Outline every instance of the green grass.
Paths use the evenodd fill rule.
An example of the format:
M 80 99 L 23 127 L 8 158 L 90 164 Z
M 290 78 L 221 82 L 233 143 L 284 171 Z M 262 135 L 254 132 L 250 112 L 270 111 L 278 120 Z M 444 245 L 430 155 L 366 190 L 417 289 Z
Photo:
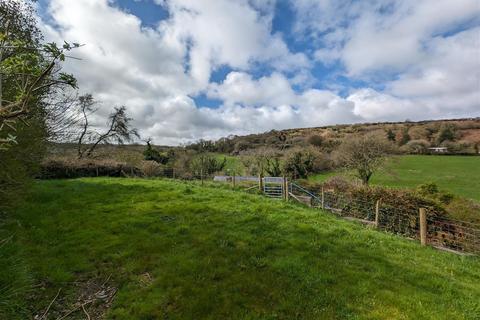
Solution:
M 428 182 L 434 182 L 442 189 L 464 197 L 480 201 L 480 157 L 472 156 L 438 156 L 408 155 L 393 158 L 387 164 L 386 170 L 376 173 L 372 178 L 372 185 L 381 185 L 393 187 L 414 188 L 419 185 Z M 327 173 L 311 177 L 312 180 L 322 181 L 337 173 Z
M 372 230 L 320 211 L 223 188 L 163 180 L 109 179 L 98 178 L 61 181 L 40 181 L 16 215 L 18 221 L 10 223 L 0 236 L 14 234 L 17 258 L 27 266 L 32 284 L 42 284 L 45 290 L 34 287 L 28 300 L 15 296 L 10 299 L 18 305 L 16 317 L 10 313 L 6 319 L 23 319 L 32 317 L 19 311 L 22 304 L 32 310 L 44 310 L 59 288 L 63 288 L 60 301 L 73 303 L 79 294 L 72 282 L 111 276 L 111 280 L 119 290 L 106 318 L 114 319 L 477 319 L 480 312 L 480 258 L 461 256 L 435 250 L 396 236 Z M 73 314 L 73 319 L 85 319 L 81 311 Z M 141 281 L 146 272 L 151 276 L 152 282 Z M 10 276 L 3 273 L 2 282 Z

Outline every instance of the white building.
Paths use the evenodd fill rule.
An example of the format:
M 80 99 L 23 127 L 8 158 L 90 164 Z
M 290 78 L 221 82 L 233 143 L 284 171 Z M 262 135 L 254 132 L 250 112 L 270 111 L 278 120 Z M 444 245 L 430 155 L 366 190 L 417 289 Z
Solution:
M 437 153 L 444 153 L 448 152 L 448 151 L 447 147 L 430 147 L 432 148 L 427 148 L 431 151 Z

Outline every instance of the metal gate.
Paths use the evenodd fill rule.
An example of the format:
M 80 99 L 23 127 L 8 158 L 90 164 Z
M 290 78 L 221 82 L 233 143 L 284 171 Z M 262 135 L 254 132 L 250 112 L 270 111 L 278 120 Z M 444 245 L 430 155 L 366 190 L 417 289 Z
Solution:
M 264 177 L 263 180 L 263 191 L 266 196 L 273 198 L 283 198 L 284 196 L 284 178 L 282 177 Z

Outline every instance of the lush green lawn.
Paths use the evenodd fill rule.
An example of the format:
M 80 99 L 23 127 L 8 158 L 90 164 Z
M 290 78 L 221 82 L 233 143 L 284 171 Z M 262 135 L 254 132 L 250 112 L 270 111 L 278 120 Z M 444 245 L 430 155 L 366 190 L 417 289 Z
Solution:
M 386 169 L 374 175 L 372 179 L 372 184 L 399 187 L 414 188 L 419 185 L 428 182 L 434 182 L 442 189 L 447 190 L 457 195 L 473 199 L 480 200 L 480 157 L 470 156 L 433 156 L 410 155 L 395 157 L 389 161 Z M 335 173 L 329 173 L 327 174 L 317 175 L 311 178 L 315 180 L 323 180 Z
M 327 213 L 218 187 L 201 187 L 195 184 L 156 180 L 102 179 L 98 179 L 38 182 L 29 199 L 17 213 L 17 219 L 1 231 L 0 240 L 13 233 L 12 241 L 0 249 L 0 288 L 5 288 L 5 282 L 15 280 L 19 283 L 41 285 L 34 288 L 29 299 L 25 299 L 21 290 L 9 296 L 9 303 L 16 306 L 16 318 L 10 313 L 5 319 L 24 319 L 32 317 L 19 311 L 22 305 L 34 310 L 44 310 L 61 287 L 61 295 L 52 306 L 52 313 L 62 305 L 73 303 L 80 294 L 73 284 L 93 279 L 110 279 L 119 289 L 108 315 L 109 319 L 477 319 L 480 314 L 480 258 L 460 256 L 423 247 L 414 242 L 339 219 Z M 81 310 L 71 318 L 86 319 Z

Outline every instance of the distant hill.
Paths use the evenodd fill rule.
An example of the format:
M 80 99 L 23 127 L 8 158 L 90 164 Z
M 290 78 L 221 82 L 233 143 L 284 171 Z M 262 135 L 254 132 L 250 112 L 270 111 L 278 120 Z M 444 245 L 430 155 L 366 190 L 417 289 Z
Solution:
M 349 137 L 360 136 L 368 134 L 375 135 L 381 138 L 389 139 L 399 145 L 415 142 L 423 143 L 431 147 L 451 144 L 452 148 L 457 147 L 466 152 L 474 152 L 476 145 L 480 144 L 480 118 L 470 118 L 466 119 L 433 120 L 413 122 L 408 121 L 402 122 L 389 122 L 334 125 L 320 127 L 279 130 L 272 130 L 267 132 L 242 136 L 231 136 L 220 140 L 215 144 L 220 144 L 228 141 L 233 147 L 234 152 L 266 146 L 284 149 L 296 146 L 316 145 L 329 151 Z
M 229 154 L 238 154 L 248 150 L 265 147 L 283 150 L 295 147 L 303 147 L 314 146 L 325 152 L 331 152 L 346 139 L 366 135 L 375 135 L 382 139 L 389 139 L 398 146 L 400 151 L 406 153 L 422 153 L 430 147 L 445 146 L 453 153 L 468 154 L 478 153 L 480 142 L 480 118 L 435 120 L 412 122 L 408 121 L 402 122 L 391 122 L 333 125 L 320 127 L 279 130 L 272 130 L 267 132 L 242 136 L 230 136 L 214 141 L 202 141 L 188 145 L 188 149 L 203 149 L 208 151 Z M 100 145 L 95 157 L 103 159 L 112 159 L 129 162 L 137 162 L 143 158 L 142 153 L 146 146 L 138 144 L 129 145 Z M 50 149 L 50 154 L 75 157 L 76 144 L 60 144 L 56 143 Z M 185 148 L 185 146 L 177 147 L 155 146 L 158 150 L 165 152 L 169 149 Z

